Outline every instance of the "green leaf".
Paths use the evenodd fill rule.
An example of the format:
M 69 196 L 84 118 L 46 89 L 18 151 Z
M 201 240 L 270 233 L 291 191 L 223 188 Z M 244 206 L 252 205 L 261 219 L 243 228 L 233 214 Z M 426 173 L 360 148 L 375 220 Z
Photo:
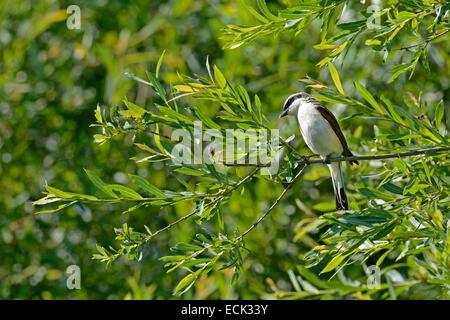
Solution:
M 290 268 L 287 272 L 290 279 L 291 283 L 294 288 L 294 289 L 296 292 L 300 292 L 301 290 L 301 288 L 296 277 L 294 273 Z
M 391 277 L 389 273 L 386 274 L 386 279 L 388 286 L 388 291 L 390 295 L 392 300 L 397 300 L 397 296 L 394 288 L 392 282 Z
M 45 187 L 47 191 L 55 196 L 64 199 L 68 199 L 73 198 L 76 196 L 72 193 L 66 192 L 50 186 L 48 185 L 45 186 Z
M 191 254 L 197 251 L 202 250 L 202 247 L 197 245 L 194 245 L 189 243 L 185 243 L 179 242 L 181 243 L 178 243 L 174 246 L 170 248 L 170 251 L 177 255 L 179 255 L 184 254 L 182 255 Z
M 403 63 L 391 69 L 391 71 L 393 74 L 388 81 L 388 83 L 391 83 L 402 74 L 404 73 L 412 67 L 412 64 L 410 63 Z
M 392 223 L 386 226 L 385 226 L 380 230 L 372 237 L 371 238 L 372 241 L 375 241 L 383 238 L 386 236 L 395 229 L 396 225 L 397 224 Z
M 319 278 L 316 274 L 312 272 L 307 268 L 301 265 L 297 265 L 297 269 L 301 276 L 305 278 L 305 279 L 316 287 L 322 289 L 328 289 L 332 288 L 332 285 L 327 281 L 325 281 Z
M 365 45 L 370 46 L 375 46 L 380 45 L 383 43 L 380 40 L 376 39 L 368 39 L 365 41 Z
M 111 190 L 109 185 L 105 183 L 96 175 L 91 170 L 85 169 L 84 169 L 88 177 L 94 185 L 104 193 L 104 194 L 113 198 L 117 198 L 117 195 Z
M 116 184 L 112 184 L 108 186 L 112 191 L 116 191 L 118 192 L 124 197 L 128 199 L 132 199 L 137 200 L 142 199 L 142 196 L 140 194 L 133 190 L 129 188 L 122 185 Z
M 160 113 L 165 117 L 163 118 L 168 118 L 172 117 L 172 121 L 176 121 L 178 120 L 184 123 L 185 124 L 193 124 L 193 122 L 190 118 L 183 114 L 174 110 L 171 108 L 164 106 L 157 106 Z
M 383 107 L 380 105 L 378 103 L 369 91 L 363 86 L 360 83 L 356 82 L 354 84 L 356 89 L 365 100 L 379 113 L 383 115 L 386 114 L 386 113 Z
M 345 96 L 345 93 L 340 80 L 339 75 L 337 70 L 331 61 L 329 62 L 328 63 L 328 67 L 332 78 L 336 88 L 341 95 Z
M 55 209 L 51 209 L 39 211 L 34 213 L 36 215 L 42 214 L 46 214 L 55 213 L 60 211 L 78 202 L 78 200 L 74 200 L 74 201 L 60 205 L 56 208 Z
M 227 82 L 226 79 L 218 67 L 215 64 L 214 69 L 214 77 L 216 81 L 217 86 L 222 89 L 223 89 L 227 86 Z
M 365 28 L 367 25 L 367 20 L 366 19 L 360 20 L 345 23 L 339 24 L 336 26 L 343 30 L 348 30 L 352 32 L 355 32 L 361 29 L 361 28 Z
M 442 120 L 444 117 L 444 105 L 442 99 L 437 105 L 435 110 L 434 119 L 435 127 L 439 130 Z
M 159 154 L 158 152 L 148 146 L 149 145 L 138 143 L 134 143 L 135 146 L 142 150 L 152 154 Z
M 162 62 L 164 57 L 165 51 L 166 50 L 164 50 L 161 55 L 159 59 L 158 60 L 155 73 L 156 78 L 159 78 L 159 73 Z
M 381 101 L 385 104 L 390 115 L 395 122 L 402 124 L 404 123 L 403 120 L 390 100 L 383 95 L 380 96 Z
M 322 202 L 315 204 L 313 207 L 313 209 L 321 212 L 325 212 L 334 211 L 335 207 L 335 203 L 333 202 Z
M 255 99 L 255 106 L 257 114 L 257 117 L 260 123 L 261 122 L 263 121 L 262 111 L 262 107 L 261 102 L 259 96 L 255 94 L 254 101 Z
M 97 143 L 101 144 L 106 141 L 109 137 L 101 134 L 94 134 L 93 136 L 95 144 L 96 143 Z
M 39 205 L 45 205 L 50 203 L 62 201 L 63 199 L 56 197 L 55 197 L 52 195 L 48 195 L 46 196 L 41 198 L 31 203 L 36 206 Z
M 339 254 L 335 256 L 334 256 L 330 262 L 326 265 L 320 273 L 321 274 L 329 272 L 333 270 L 342 263 L 349 254 Z
M 251 101 L 249 95 L 247 91 L 242 85 L 238 85 L 236 88 L 243 106 L 243 110 L 247 110 L 251 113 L 253 112 L 252 107 Z
M 194 176 L 202 176 L 206 174 L 202 171 L 196 169 L 185 167 L 181 167 L 183 168 L 178 168 L 174 170 L 176 172 L 187 175 Z
M 158 188 L 149 182 L 149 181 L 142 177 L 135 175 L 129 175 L 134 185 L 147 192 L 158 197 L 166 197 L 165 193 L 163 192 Z
M 403 189 L 400 187 L 390 182 L 388 182 L 384 184 L 383 183 L 382 188 L 392 193 L 400 195 L 403 195 Z
M 388 255 L 394 248 L 389 248 L 391 249 L 386 250 L 378 259 L 376 263 L 376 266 L 380 266 L 381 264 L 385 259 Z
M 141 107 L 131 102 L 130 102 L 126 99 L 125 98 L 124 103 L 129 111 L 128 115 L 138 119 L 142 118 L 143 115 L 148 112 L 148 111 Z M 123 113 L 124 112 L 120 113 L 123 114 Z
M 155 90 L 159 97 L 166 103 L 167 103 L 166 93 L 163 86 L 161 84 L 155 75 L 149 72 L 147 72 L 147 76 L 152 86 Z
M 338 47 L 339 46 L 335 44 L 325 43 L 322 43 L 315 45 L 312 47 L 318 50 L 325 50 L 334 49 Z
M 424 158 L 421 158 L 422 165 L 424 169 L 424 171 L 427 177 L 429 183 L 430 185 L 434 184 L 432 182 L 432 173 L 429 167 Z
M 392 161 L 393 166 L 399 170 L 405 175 L 409 175 L 409 170 L 407 164 L 403 159 L 399 158 Z
M 263 23 L 267 23 L 270 21 L 258 12 L 252 7 L 246 3 L 242 0 L 240 0 L 241 4 L 258 20 Z
M 190 93 L 198 91 L 199 90 L 197 90 L 191 86 L 187 85 L 175 85 L 173 88 L 177 91 L 181 93 Z
M 217 210 L 216 218 L 217 216 L 217 222 L 219 230 L 219 231 L 223 233 L 225 229 L 224 218 L 223 219 L 223 214 L 222 209 L 221 211 L 220 208 L 215 210 Z
M 412 13 L 414 12 L 404 11 L 399 11 L 396 17 L 399 20 L 406 20 L 411 19 L 416 17 L 416 14 Z
M 376 198 L 377 199 L 381 199 L 385 201 L 389 201 L 393 199 L 394 198 L 390 195 L 382 192 L 376 189 L 372 188 L 360 188 L 362 189 L 358 189 L 358 192 L 368 197 Z
M 95 117 L 98 123 L 103 123 L 103 120 L 100 107 L 97 103 L 97 106 L 95 112 L 94 111 Z
M 271 12 L 267 6 L 265 0 L 257 0 L 257 4 L 261 12 L 262 12 L 264 16 L 273 21 L 280 21 L 281 19 L 271 13 Z
M 174 294 L 177 295 L 181 295 L 190 289 L 195 282 L 199 275 L 198 271 L 190 273 L 181 280 L 177 285 L 174 291 Z
M 200 108 L 192 108 L 192 111 L 197 118 L 202 121 L 202 123 L 208 127 L 209 128 L 220 130 L 222 129 L 221 126 L 214 122 L 213 120 L 200 110 Z
M 155 127 L 155 134 L 153 134 L 154 139 L 155 143 L 155 144 L 162 154 L 166 154 L 167 153 L 165 149 L 161 143 L 160 139 L 159 130 L 159 126 L 156 122 Z
M 348 102 L 345 98 L 340 95 L 332 93 L 327 92 L 323 92 L 319 93 L 314 91 L 313 96 L 316 98 L 321 101 L 337 104 L 343 103 L 347 103 Z
M 57 189 L 57 188 L 46 185 L 45 187 L 48 192 L 53 195 L 59 198 L 66 199 L 79 198 L 89 200 L 96 200 L 98 199 L 94 196 L 83 194 L 68 192 Z

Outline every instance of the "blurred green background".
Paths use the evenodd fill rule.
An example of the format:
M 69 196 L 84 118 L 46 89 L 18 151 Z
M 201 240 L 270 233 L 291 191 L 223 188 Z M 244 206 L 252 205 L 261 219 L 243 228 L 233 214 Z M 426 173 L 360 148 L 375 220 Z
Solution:
M 178 74 L 206 74 L 205 58 L 218 65 L 231 82 L 245 84 L 247 89 L 261 97 L 264 111 L 274 127 L 278 127 L 277 115 L 286 96 L 302 88 L 298 79 L 308 76 L 329 82 L 327 71 L 320 71 L 315 65 L 323 54 L 311 46 L 319 41 L 319 27 L 313 24 L 300 36 L 265 37 L 255 44 L 232 50 L 223 50 L 219 39 L 224 25 L 234 23 L 253 23 L 253 19 L 237 1 L 204 0 L 162 1 L 24 1 L 0 3 L 0 298 L 42 299 L 93 298 L 107 299 L 142 298 L 171 298 L 173 289 L 180 277 L 166 273 L 158 258 L 166 254 L 174 243 L 190 239 L 196 228 L 195 224 L 179 226 L 148 249 L 145 259 L 139 262 L 120 259 L 107 269 L 101 262 L 91 260 L 97 242 L 105 245 L 112 243 L 114 228 L 127 221 L 131 225 L 162 226 L 187 210 L 181 205 L 159 211 L 155 209 L 139 210 L 129 216 L 121 214 L 120 208 L 105 206 L 75 206 L 59 214 L 35 216 L 32 201 L 41 197 L 45 182 L 65 190 L 90 193 L 93 188 L 82 168 L 94 169 L 105 180 L 126 183 L 128 173 L 149 177 L 153 183 L 162 187 L 172 182 L 166 178 L 167 172 L 156 165 L 138 165 L 128 159 L 134 155 L 131 140 L 115 141 L 100 146 L 93 143 L 94 128 L 89 127 L 94 121 L 94 110 L 97 104 L 107 107 L 119 104 L 124 97 L 143 106 L 155 96 L 151 89 L 124 76 L 127 70 L 145 78 L 145 70 L 153 70 L 161 53 L 166 51 L 161 73 L 163 80 L 170 83 L 179 82 Z M 263 298 L 274 286 L 287 290 L 291 288 L 288 273 L 298 262 L 298 256 L 316 243 L 309 236 L 300 242 L 294 242 L 295 226 L 304 216 L 320 214 L 321 209 L 334 205 L 326 167 L 316 167 L 306 177 L 301 194 L 294 193 L 246 242 L 250 251 L 245 263 L 243 276 L 234 287 L 230 285 L 231 272 L 214 273 L 211 277 L 200 279 L 198 285 L 183 297 L 190 298 Z M 401 79 L 392 85 L 390 98 L 395 100 L 397 91 L 428 92 L 427 101 L 431 103 L 450 97 L 450 67 L 449 58 L 450 46 L 447 40 L 430 61 L 432 74 L 418 68 L 413 83 Z M 352 80 L 370 81 L 370 89 L 383 88 L 390 75 L 385 72 L 401 58 L 394 58 L 383 65 L 383 54 L 356 48 L 350 50 L 346 59 L 352 62 L 340 66 L 340 74 L 347 91 L 352 92 Z M 268 204 L 262 195 L 272 186 L 262 179 L 252 187 L 253 203 L 235 195 L 226 216 L 233 217 L 241 230 L 249 225 Z M 352 148 L 357 150 L 356 140 L 373 135 L 372 127 L 363 127 L 359 120 L 346 122 L 346 129 L 356 134 L 347 137 Z M 73 263 L 81 267 L 81 290 L 67 290 L 65 269 Z M 81 30 L 68 30 L 66 8 L 73 3 L 81 8 Z M 283 135 L 298 134 L 292 122 L 281 128 Z M 322 203 L 322 207 L 313 207 L 313 203 Z M 343 109 L 333 109 L 338 115 Z

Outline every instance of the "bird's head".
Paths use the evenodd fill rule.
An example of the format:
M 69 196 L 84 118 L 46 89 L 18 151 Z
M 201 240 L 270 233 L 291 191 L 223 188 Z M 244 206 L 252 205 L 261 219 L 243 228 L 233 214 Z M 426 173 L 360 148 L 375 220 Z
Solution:
M 289 96 L 286 100 L 284 104 L 282 113 L 280 114 L 280 118 L 289 115 L 293 115 L 297 114 L 298 109 L 303 103 L 317 102 L 317 100 L 313 97 L 306 93 L 302 92 L 298 93 L 296 93 Z

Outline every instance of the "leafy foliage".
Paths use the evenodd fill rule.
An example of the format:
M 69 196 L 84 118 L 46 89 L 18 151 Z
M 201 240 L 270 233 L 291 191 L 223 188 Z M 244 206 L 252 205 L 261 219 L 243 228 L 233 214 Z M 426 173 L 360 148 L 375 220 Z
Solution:
M 91 72 L 69 81 L 73 92 L 82 78 L 90 79 L 79 86 L 102 95 L 83 94 L 82 112 L 73 114 L 70 96 L 61 97 L 65 112 L 47 108 L 45 118 L 75 116 L 72 124 L 47 124 L 44 136 L 57 130 L 61 138 L 60 150 L 72 154 L 85 154 L 71 167 L 54 163 L 44 196 L 33 204 L 46 207 L 31 218 L 13 205 L 16 191 L 6 194 L 7 224 L 2 230 L 3 239 L 12 239 L 1 255 L 7 257 L 0 273 L 6 280 L 2 296 L 12 296 L 11 288 L 23 288 L 20 297 L 65 297 L 67 293 L 47 283 L 34 290 L 22 283 L 28 272 L 40 283 L 37 271 L 12 272 L 14 263 L 20 267 L 33 260 L 32 270 L 52 268 L 62 281 L 61 270 L 68 262 L 92 264 L 83 253 L 107 264 L 109 271 L 95 271 L 86 287 L 100 297 L 118 297 L 107 292 L 119 292 L 122 298 L 170 297 L 174 294 L 194 298 L 260 298 L 319 299 L 342 298 L 377 299 L 415 298 L 424 299 L 449 298 L 449 262 L 450 246 L 448 102 L 449 21 L 447 1 L 392 1 L 375 11 L 367 4 L 351 1 L 305 1 L 281 4 L 258 0 L 253 4 L 220 4 L 220 10 L 191 1 L 129 5 L 139 19 L 119 18 L 118 28 L 102 36 L 91 49 L 79 35 L 72 34 L 85 58 L 79 64 Z M 269 176 L 260 173 L 266 169 L 262 162 L 250 167 L 217 161 L 186 166 L 174 163 L 172 133 L 181 128 L 193 134 L 201 120 L 204 129 L 251 129 L 259 133 L 281 126 L 275 120 L 284 96 L 305 88 L 326 105 L 340 107 L 340 123 L 354 153 L 368 157 L 352 174 L 346 173 L 351 210 L 333 213 L 327 169 L 304 157 L 308 152 L 291 123 L 282 126 L 281 146 L 273 152 L 284 152 L 279 171 Z M 73 256 L 60 262 L 52 251 L 53 242 L 31 251 L 16 239 L 17 222 L 25 216 L 36 229 L 59 228 L 82 230 L 87 247 L 63 244 Z M 29 123 L 15 131 L 28 145 L 21 145 L 4 139 L 15 160 L 24 151 L 29 167 L 23 176 L 15 163 L 15 170 L 0 169 L 7 173 L 0 185 L 9 186 L 14 179 L 22 181 L 13 190 L 36 189 L 35 171 L 41 165 L 27 139 L 40 125 L 37 116 L 28 114 Z M 47 33 L 22 37 L 6 49 L 2 80 L 9 83 L 16 71 L 36 68 L 24 59 L 22 51 L 30 56 L 50 38 L 60 44 L 64 26 Z M 28 107 L 43 94 L 33 92 L 28 96 L 7 85 L 2 90 L 8 89 L 8 106 L 23 100 Z M 73 124 L 88 116 L 93 125 L 95 148 L 85 139 L 76 139 L 79 132 L 85 138 L 86 122 L 78 127 Z M 63 68 L 51 83 L 53 94 L 64 91 L 59 86 L 68 71 Z M 61 10 L 49 14 L 43 30 L 64 19 Z M 367 281 L 373 267 L 380 267 L 380 284 L 372 287 Z M 33 256 L 19 263 L 12 259 L 15 247 Z M 99 31 L 111 22 L 106 13 L 96 15 Z M 0 119 L 1 130 L 10 136 L 13 120 Z M 376 159 L 376 155 L 411 152 L 415 155 Z M 232 158 L 253 158 L 252 150 L 239 150 Z M 16 120 L 27 112 L 8 107 Z M 129 275 L 126 291 L 119 280 L 125 272 Z M 91 223 L 73 222 L 87 215 L 95 218 Z M 147 5 L 155 14 L 150 19 L 142 14 Z M 48 98 L 43 105 L 59 104 L 59 98 Z M 50 8 L 36 8 L 35 19 Z M 44 81 L 37 73 L 30 76 L 32 82 Z M 33 37 L 39 37 L 29 51 L 25 50 Z M 29 235 L 34 243 L 39 243 L 39 235 Z M 167 31 L 148 37 L 164 26 Z M 227 50 L 219 50 L 218 36 Z M 149 60 L 155 71 L 147 73 Z M 87 10 L 98 13 L 95 4 Z M 103 289 L 96 288 L 106 278 Z M 34 199 L 39 191 L 30 190 Z M 122 7 L 112 9 L 127 13 Z M 77 297 L 88 297 L 86 291 Z M 163 266 L 170 276 L 163 275 Z

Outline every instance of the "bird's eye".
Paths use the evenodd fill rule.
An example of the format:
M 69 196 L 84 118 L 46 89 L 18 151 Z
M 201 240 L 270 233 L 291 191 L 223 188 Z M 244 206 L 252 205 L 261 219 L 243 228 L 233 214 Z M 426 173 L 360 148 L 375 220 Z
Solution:
M 284 110 L 288 109 L 293 102 L 294 101 L 294 97 L 292 97 L 288 99 L 284 106 Z

